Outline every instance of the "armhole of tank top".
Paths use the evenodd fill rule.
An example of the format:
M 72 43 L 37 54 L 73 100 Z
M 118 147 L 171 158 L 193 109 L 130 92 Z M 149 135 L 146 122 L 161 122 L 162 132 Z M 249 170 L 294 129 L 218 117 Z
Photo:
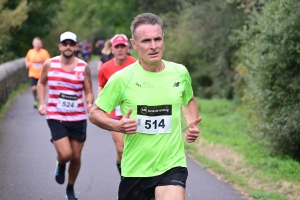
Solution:
M 53 61 L 55 58 L 56 57 L 50 59 L 50 60 L 49 73 L 51 70 Z
M 76 57 L 75 58 L 77 62 L 76 67 L 81 63 L 80 59 Z

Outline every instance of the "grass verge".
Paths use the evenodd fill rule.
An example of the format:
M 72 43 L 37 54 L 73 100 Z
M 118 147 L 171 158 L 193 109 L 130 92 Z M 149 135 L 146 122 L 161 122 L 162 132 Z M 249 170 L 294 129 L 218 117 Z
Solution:
M 297 162 L 285 156 L 270 156 L 266 148 L 257 141 L 250 137 L 253 126 L 249 120 L 249 116 L 250 112 L 242 108 L 235 105 L 235 102 L 221 99 L 215 99 L 209 100 L 197 99 L 197 103 L 199 107 L 200 115 L 204 118 L 199 125 L 201 132 L 201 136 L 195 143 L 186 145 L 186 150 L 194 159 L 198 161 L 204 166 L 224 180 L 233 184 L 239 191 L 250 199 L 257 199 L 262 200 L 266 199 L 271 200 L 299 199 L 300 193 L 300 164 Z
M 20 93 L 26 90 L 30 85 L 29 81 L 28 83 L 24 83 L 20 84 L 18 88 L 10 93 L 9 97 L 8 98 L 8 99 L 5 104 L 0 107 L 0 120 L 4 117 L 12 101 L 16 99 Z
M 95 54 L 92 54 L 90 60 L 91 61 L 95 60 L 99 60 L 100 58 L 100 56 Z

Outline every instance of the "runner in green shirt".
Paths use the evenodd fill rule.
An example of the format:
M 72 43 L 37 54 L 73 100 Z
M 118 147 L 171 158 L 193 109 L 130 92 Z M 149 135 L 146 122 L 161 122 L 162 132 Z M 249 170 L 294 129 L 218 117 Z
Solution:
M 184 151 L 184 144 L 181 132 L 182 129 L 180 121 L 182 108 L 188 124 L 186 138 L 186 142 L 194 142 L 200 133 L 197 124 L 203 119 L 198 116 L 198 112 L 191 85 L 191 79 L 186 68 L 182 65 L 162 60 L 163 50 L 163 24 L 160 18 L 156 15 L 149 13 L 144 13 L 136 17 L 131 24 L 132 37 L 131 42 L 134 49 L 138 52 L 139 60 L 125 68 L 115 73 L 109 80 L 98 97 L 89 115 L 91 122 L 104 129 L 116 131 L 124 133 L 124 149 L 122 161 L 122 180 L 119 187 L 119 194 L 118 198 L 124 200 L 137 200 L 166 199 L 183 200 L 185 195 L 186 180 L 188 174 L 186 166 L 186 157 Z M 120 121 L 112 120 L 105 115 L 111 111 L 120 105 L 123 118 Z

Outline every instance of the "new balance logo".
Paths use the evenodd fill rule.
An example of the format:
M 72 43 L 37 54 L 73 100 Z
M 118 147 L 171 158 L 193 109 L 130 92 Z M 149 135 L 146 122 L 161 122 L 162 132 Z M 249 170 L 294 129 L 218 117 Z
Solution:
M 173 88 L 174 87 L 179 87 L 180 82 L 174 82 Z
M 141 87 L 141 84 L 137 82 L 136 81 L 136 85 L 139 87 Z

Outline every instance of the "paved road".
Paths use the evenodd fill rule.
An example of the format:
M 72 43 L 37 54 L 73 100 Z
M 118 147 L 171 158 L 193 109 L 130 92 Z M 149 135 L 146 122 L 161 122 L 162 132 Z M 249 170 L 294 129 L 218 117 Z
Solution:
M 50 133 L 45 118 L 40 116 L 32 106 L 32 96 L 29 88 L 17 98 L 12 104 L 6 116 L 0 123 L 0 200 L 60 200 L 64 199 L 65 187 L 57 184 L 54 180 L 55 158 L 55 151 L 53 146 L 50 142 Z M 109 132 L 98 128 L 89 122 L 87 141 L 83 150 L 82 168 L 75 186 L 75 190 L 81 200 L 116 200 L 119 178 L 115 163 L 115 150 Z M 188 164 L 189 174 L 187 186 L 187 200 L 245 200 L 246 198 L 240 195 L 234 190 L 232 186 L 219 180 L 200 166 L 188 158 Z M 91 66 L 92 70 L 94 91 L 96 91 L 97 82 L 96 77 L 96 63 L 92 61 Z

